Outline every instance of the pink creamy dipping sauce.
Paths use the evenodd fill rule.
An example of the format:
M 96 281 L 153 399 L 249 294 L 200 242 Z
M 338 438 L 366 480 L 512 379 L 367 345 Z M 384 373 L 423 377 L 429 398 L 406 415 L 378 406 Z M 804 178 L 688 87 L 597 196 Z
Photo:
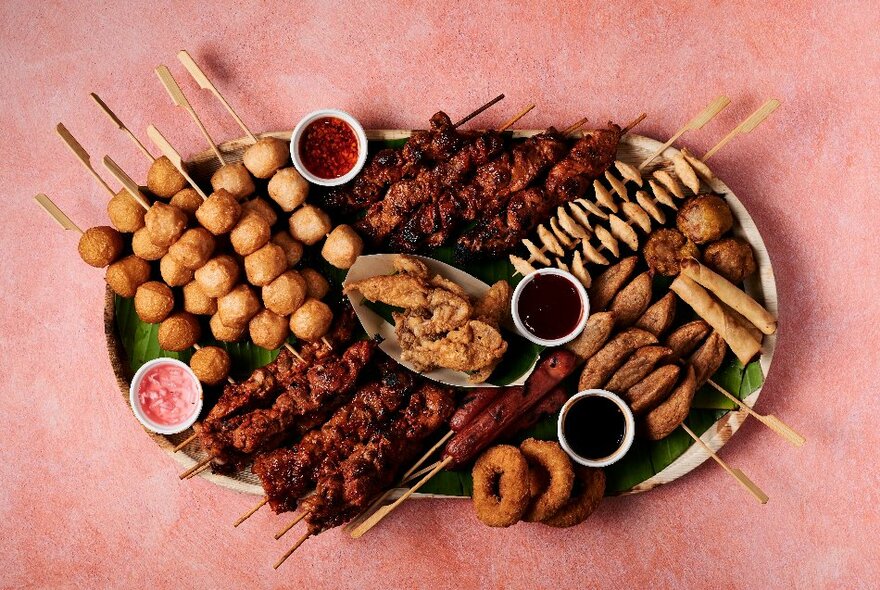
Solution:
M 150 361 L 141 367 L 132 380 L 130 392 L 130 399 L 133 411 L 141 423 L 148 429 L 161 434 L 174 434 L 188 428 L 194 423 L 202 409 L 202 391 L 200 383 L 188 366 L 180 361 L 168 358 L 161 358 Z

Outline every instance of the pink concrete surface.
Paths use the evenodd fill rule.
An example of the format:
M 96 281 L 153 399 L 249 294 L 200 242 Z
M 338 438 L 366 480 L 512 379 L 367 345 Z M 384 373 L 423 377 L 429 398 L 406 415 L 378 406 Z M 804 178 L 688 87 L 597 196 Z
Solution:
M 568 588 L 573 587 L 878 587 L 880 583 L 878 448 L 878 263 L 877 129 L 880 124 L 880 13 L 875 2 L 665 2 L 530 4 L 508 0 L 475 4 L 408 2 L 395 7 L 372 3 L 146 3 L 3 2 L 0 23 L 3 145 L 0 168 L 3 284 L 0 318 L 0 587 Z M 277 573 L 269 566 L 288 544 L 271 539 L 282 520 L 263 511 L 238 530 L 230 522 L 254 501 L 198 479 L 180 483 L 177 465 L 142 432 L 118 393 L 104 347 L 102 273 L 79 262 L 73 234 L 64 234 L 30 201 L 35 192 L 46 191 L 81 225 L 105 224 L 105 193 L 82 171 L 52 130 L 62 120 L 98 161 L 106 153 L 140 176 L 147 170 L 141 157 L 92 104 L 87 93 L 96 90 L 138 134 L 154 122 L 187 154 L 205 148 L 191 122 L 169 102 L 152 69 L 167 63 L 217 139 L 238 136 L 238 128 L 208 93 L 200 93 L 173 57 L 187 47 L 255 130 L 290 129 L 301 114 L 322 105 L 348 109 L 370 127 L 420 126 L 440 107 L 459 117 L 501 91 L 509 98 L 474 124 L 494 125 L 531 100 L 539 105 L 521 126 L 565 125 L 586 114 L 592 122 L 627 121 L 643 110 L 650 114 L 638 131 L 663 139 L 714 96 L 725 92 L 734 104 L 706 128 L 682 142 L 701 153 L 769 96 L 784 104 L 762 127 L 721 151 L 712 164 L 750 210 L 772 254 L 781 300 L 780 345 L 759 408 L 779 415 L 808 437 L 808 446 L 797 450 L 755 422 L 748 422 L 721 456 L 747 472 L 772 498 L 762 507 L 712 463 L 674 484 L 641 496 L 607 500 L 586 525 L 566 531 L 522 524 L 504 531 L 480 526 L 467 501 L 412 501 L 361 542 L 332 531 L 310 541 Z

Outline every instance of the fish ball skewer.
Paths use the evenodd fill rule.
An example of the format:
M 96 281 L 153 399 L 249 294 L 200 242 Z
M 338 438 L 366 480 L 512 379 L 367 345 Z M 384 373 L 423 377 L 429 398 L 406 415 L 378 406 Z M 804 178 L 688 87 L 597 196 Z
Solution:
M 271 243 L 280 246 L 285 253 L 289 268 L 295 266 L 302 258 L 304 251 L 304 247 L 302 243 L 296 240 L 286 231 L 280 231 L 272 236 Z
M 312 298 L 320 300 L 326 296 L 330 289 L 329 283 L 324 276 L 315 270 L 310 268 L 302 268 L 299 272 L 306 281 L 308 298 Z
M 310 246 L 315 244 L 326 236 L 332 230 L 332 225 L 328 214 L 317 207 L 310 205 L 305 205 L 300 208 L 291 215 L 289 221 L 289 229 L 292 237 L 306 245 Z
M 288 143 L 280 139 L 272 137 L 262 137 L 245 151 L 243 155 L 243 163 L 253 176 L 263 179 L 269 178 L 289 161 L 289 148 Z
M 271 236 L 270 224 L 263 217 L 256 213 L 244 214 L 230 233 L 230 241 L 235 252 L 243 256 L 247 256 L 255 252 L 267 244 Z
M 147 189 L 153 194 L 160 198 L 167 199 L 171 198 L 178 192 L 186 188 L 187 184 L 186 178 L 177 170 L 169 158 L 163 155 L 153 161 L 148 170 L 147 177 Z
M 136 201 L 126 189 L 122 189 L 109 200 L 107 206 L 107 214 L 113 226 L 119 231 L 123 233 L 132 233 L 145 226 L 145 216 L 146 212 L 142 206 Z
M 332 322 L 333 316 L 332 312 L 328 306 L 320 301 L 310 298 L 291 315 L 290 320 L 290 328 L 293 333 L 298 339 L 307 340 L 317 340 L 324 336 L 327 332 Z
M 252 177 L 245 166 L 241 162 L 226 164 L 217 169 L 211 177 L 210 181 L 213 191 L 224 189 L 240 201 L 254 194 L 256 188 Z
M 206 294 L 204 290 L 198 282 L 194 280 L 183 286 L 183 295 L 184 301 L 183 306 L 184 310 L 195 315 L 204 315 L 211 316 L 217 312 L 217 304 L 216 299 Z
M 335 267 L 341 269 L 347 269 L 351 267 L 363 251 L 364 244 L 362 239 L 358 234 L 351 226 L 343 224 L 336 227 L 328 236 L 322 248 L 321 253 L 322 257 Z
M 219 189 L 211 194 L 199 207 L 196 213 L 196 217 L 200 224 L 214 235 L 221 235 L 227 233 L 235 227 L 241 215 L 241 206 L 233 195 L 224 189 Z
M 227 255 L 220 255 L 205 263 L 202 267 L 195 271 L 195 279 L 207 296 L 218 298 L 224 296 L 234 289 L 240 277 L 240 268 L 234 257 Z
M 264 306 L 269 310 L 279 315 L 286 316 L 291 314 L 302 305 L 308 296 L 308 285 L 305 278 L 297 271 L 289 270 L 278 277 L 262 289 L 262 298 Z
M 148 229 L 145 227 L 138 230 L 132 235 L 131 244 L 133 253 L 140 258 L 150 261 L 160 260 L 168 251 L 168 247 L 155 245 L 150 236 Z
M 247 329 L 247 323 L 237 326 L 228 326 L 221 321 L 219 313 L 215 313 L 210 319 L 209 324 L 212 334 L 217 341 L 224 342 L 236 342 L 242 339 Z
M 141 321 L 152 324 L 159 323 L 166 319 L 174 307 L 174 297 L 170 287 L 164 283 L 157 281 L 149 281 L 139 286 L 134 297 L 134 308 Z
M 248 280 L 252 285 L 261 287 L 266 286 L 287 270 L 288 266 L 286 254 L 282 248 L 276 244 L 268 243 L 253 253 L 246 256 L 244 260 L 245 272 Z
M 161 348 L 170 351 L 179 352 L 192 347 L 197 343 L 201 334 L 200 326 L 195 316 L 182 310 L 171 315 L 160 324 L 158 331 L 158 341 Z
M 106 272 L 105 278 L 107 283 L 113 292 L 122 297 L 130 298 L 134 296 L 138 287 L 149 280 L 150 272 L 150 267 L 147 261 L 132 255 L 121 259 L 109 265 Z
M 232 327 L 247 326 L 248 322 L 258 313 L 261 307 L 260 301 L 253 289 L 247 285 L 240 284 L 218 299 L 217 303 L 218 307 L 218 315 L 223 325 Z
M 231 360 L 228 353 L 222 348 L 215 346 L 204 346 L 197 349 L 190 359 L 190 366 L 197 378 L 203 383 L 207 385 L 217 385 L 227 379 L 231 368 Z
M 270 227 L 275 225 L 278 219 L 278 217 L 272 206 L 264 199 L 257 197 L 241 204 L 243 216 L 249 213 L 254 213 L 260 215 L 266 220 Z
M 274 174 L 268 184 L 268 194 L 284 211 L 290 213 L 302 205 L 308 196 L 309 184 L 294 167 L 288 167 L 279 170 Z
M 187 269 L 195 271 L 205 265 L 215 250 L 216 240 L 210 232 L 199 226 L 185 231 L 181 237 L 169 248 L 169 254 Z
M 267 309 L 263 309 L 252 318 L 249 323 L 249 332 L 252 342 L 256 345 L 269 350 L 274 350 L 280 347 L 286 340 L 290 333 L 289 321 L 287 317 L 277 314 Z
M 176 193 L 168 203 L 180 209 L 187 215 L 188 223 L 192 224 L 196 222 L 196 212 L 203 202 L 202 198 L 194 189 L 187 187 Z
M 106 267 L 118 259 L 123 249 L 124 245 L 121 235 L 116 229 L 108 226 L 97 226 L 88 229 L 82 233 L 78 243 L 78 251 L 83 261 L 92 266 L 98 268 Z
M 145 226 L 153 244 L 159 247 L 167 248 L 177 241 L 185 229 L 187 222 L 187 215 L 175 206 L 156 201 L 145 214 Z

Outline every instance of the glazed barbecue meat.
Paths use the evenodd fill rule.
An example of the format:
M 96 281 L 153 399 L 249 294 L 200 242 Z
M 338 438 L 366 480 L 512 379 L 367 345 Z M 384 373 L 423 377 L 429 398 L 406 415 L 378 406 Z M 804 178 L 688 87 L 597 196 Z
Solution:
M 536 186 L 514 193 L 507 201 L 505 210 L 491 217 L 484 217 L 474 228 L 459 239 L 455 253 L 456 259 L 462 262 L 479 257 L 498 257 L 511 250 L 539 224 L 548 217 L 553 208 L 553 201 L 547 197 L 543 188 Z
M 602 176 L 615 159 L 617 148 L 621 135 L 621 127 L 610 123 L 608 129 L 590 131 L 577 141 L 568 154 L 549 171 L 545 185 L 548 194 L 554 198 L 554 206 L 582 197 L 592 185 L 593 181 Z

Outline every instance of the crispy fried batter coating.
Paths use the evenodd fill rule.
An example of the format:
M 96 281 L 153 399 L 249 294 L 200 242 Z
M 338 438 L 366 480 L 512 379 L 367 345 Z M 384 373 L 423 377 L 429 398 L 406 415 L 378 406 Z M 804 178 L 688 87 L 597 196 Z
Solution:
M 542 522 L 547 525 L 559 528 L 567 528 L 581 523 L 587 519 L 596 509 L 604 496 L 606 481 L 604 470 L 590 468 L 578 465 L 574 467 L 575 473 L 575 483 L 573 491 L 569 499 L 558 512 Z
M 478 519 L 489 527 L 508 527 L 519 521 L 527 508 L 530 500 L 529 481 L 529 467 L 524 455 L 515 447 L 507 445 L 500 445 L 487 449 L 477 460 L 472 471 L 473 483 L 473 502 Z
M 530 437 L 519 446 L 527 461 L 530 473 L 530 504 L 521 519 L 528 522 L 538 522 L 552 517 L 568 500 L 572 491 L 574 480 L 574 472 L 571 461 L 558 442 L 537 440 Z

